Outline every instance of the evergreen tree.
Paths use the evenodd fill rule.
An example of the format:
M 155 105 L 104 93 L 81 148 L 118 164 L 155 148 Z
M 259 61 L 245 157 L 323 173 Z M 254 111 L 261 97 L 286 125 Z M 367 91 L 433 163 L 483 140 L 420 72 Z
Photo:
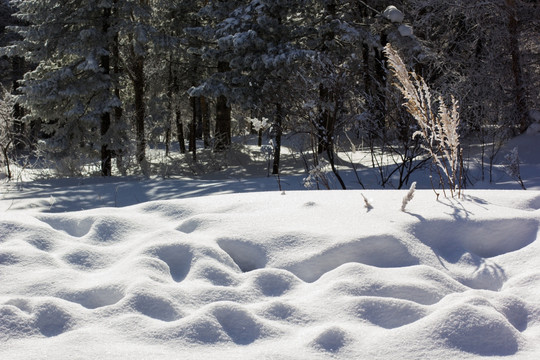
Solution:
M 147 136 L 146 132 L 147 124 L 147 100 L 146 96 L 147 80 L 146 66 L 152 47 L 156 30 L 153 22 L 154 8 L 152 3 L 147 0 L 123 0 L 118 3 L 118 16 L 116 30 L 119 35 L 119 45 L 124 73 L 131 85 L 131 91 L 130 108 L 133 112 L 136 144 L 135 157 L 143 173 L 148 173 L 149 165 L 146 158 Z
M 48 149 L 62 159 L 75 159 L 82 157 L 90 160 L 101 158 L 103 175 L 110 175 L 110 155 L 107 149 L 111 139 L 106 118 L 113 108 L 118 105 L 118 100 L 111 90 L 113 85 L 108 70 L 107 59 L 111 37 L 109 24 L 110 2 L 97 0 L 87 1 L 73 1 L 63 4 L 50 0 L 14 0 L 14 4 L 18 10 L 15 16 L 29 24 L 13 28 L 23 38 L 10 47 L 5 49 L 8 54 L 14 56 L 22 56 L 29 62 L 36 64 L 35 69 L 26 73 L 20 89 L 19 101 L 29 112 L 24 121 L 39 119 L 43 122 L 42 129 L 48 136 Z M 69 171 L 79 172 L 81 164 L 76 164 Z
M 363 79 L 361 71 L 362 67 L 362 45 L 369 37 L 368 29 L 361 23 L 362 17 L 361 11 L 366 5 L 351 1 L 323 0 L 313 0 L 306 20 L 310 23 L 313 30 L 305 44 L 313 53 L 308 76 L 311 82 L 311 99 L 317 106 L 318 111 L 310 116 L 318 154 L 326 154 L 331 167 L 342 188 L 346 187 L 337 170 L 335 164 L 334 148 L 337 134 L 352 118 L 353 113 L 350 104 L 361 97 Z M 315 162 L 317 166 L 319 157 L 315 156 Z
M 212 56 L 219 60 L 218 71 L 200 86 L 191 90 L 192 94 L 210 94 L 218 97 L 218 103 L 223 102 L 224 97 L 243 109 L 266 113 L 273 119 L 274 157 L 273 174 L 279 174 L 280 148 L 285 116 L 297 99 L 295 87 L 299 80 L 299 64 L 307 55 L 306 51 L 298 47 L 297 38 L 302 34 L 303 26 L 298 15 L 306 3 L 301 1 L 275 0 L 253 0 L 239 5 L 222 21 L 214 25 L 213 30 L 217 46 L 211 50 Z
M 195 86 L 189 90 L 189 95 L 195 97 L 208 96 L 216 99 L 216 115 L 214 139 L 214 150 L 221 151 L 228 147 L 231 143 L 231 100 L 227 97 L 231 95 L 229 84 L 226 78 L 230 69 L 229 54 L 220 50 L 219 40 L 222 36 L 220 28 L 222 24 L 227 27 L 226 23 L 238 24 L 240 20 L 236 16 L 235 11 L 248 1 L 230 1 L 217 0 L 208 2 L 199 12 L 200 17 L 199 24 L 186 29 L 188 35 L 198 39 L 199 43 L 192 48 L 192 55 L 199 56 L 200 60 L 214 65 L 215 73 L 207 78 L 202 84 Z

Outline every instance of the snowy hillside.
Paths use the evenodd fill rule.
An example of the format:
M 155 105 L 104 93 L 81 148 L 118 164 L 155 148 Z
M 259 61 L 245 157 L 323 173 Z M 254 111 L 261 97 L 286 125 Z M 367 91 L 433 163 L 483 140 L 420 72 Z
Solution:
M 107 208 L 58 214 L 38 212 L 3 211 L 0 228 L 0 339 L 0 359 L 54 358 L 59 359 L 162 358 L 224 359 L 425 358 L 450 359 L 498 355 L 523 359 L 536 358 L 540 353 L 540 282 L 538 233 L 540 221 L 540 192 L 531 191 L 468 191 L 463 200 L 439 199 L 429 190 L 417 191 L 403 213 L 400 209 L 405 191 L 323 191 L 247 193 L 150 202 L 123 208 Z M 370 200 L 371 209 L 364 207 L 363 195 Z

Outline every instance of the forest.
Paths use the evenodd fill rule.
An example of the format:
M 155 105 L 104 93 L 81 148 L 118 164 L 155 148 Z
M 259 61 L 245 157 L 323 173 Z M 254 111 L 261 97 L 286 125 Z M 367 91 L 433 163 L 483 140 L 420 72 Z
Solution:
M 536 0 L 392 0 L 248 0 L 242 1 L 182 0 L 3 0 L 0 6 L 0 70 L 3 86 L 0 105 L 0 174 L 13 180 L 15 166 L 52 168 L 52 176 L 174 175 L 187 166 L 196 176 L 209 168 L 222 169 L 228 166 L 227 153 L 233 149 L 241 151 L 247 136 L 255 139 L 268 163 L 268 174 L 281 174 L 282 142 L 292 143 L 308 174 L 325 163 L 343 188 L 338 166 L 344 161 L 341 151 L 362 147 L 369 151 L 371 167 L 379 170 L 379 185 L 400 188 L 408 184 L 411 172 L 431 164 L 424 137 L 414 135 L 422 129 L 408 110 L 384 50 L 389 43 L 410 70 L 423 79 L 433 95 L 434 114 L 453 99 L 459 112 L 460 158 L 475 156 L 481 167 L 482 180 L 489 180 L 496 155 L 507 140 L 523 132 L 540 117 L 540 2 Z

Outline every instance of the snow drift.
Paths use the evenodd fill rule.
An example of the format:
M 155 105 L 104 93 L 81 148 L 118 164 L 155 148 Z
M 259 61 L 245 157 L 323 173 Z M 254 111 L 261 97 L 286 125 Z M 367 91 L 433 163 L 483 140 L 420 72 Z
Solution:
M 364 191 L 374 208 L 365 209 L 360 191 L 328 192 L 274 192 L 224 195 L 146 203 L 123 208 L 108 208 L 56 214 L 8 211 L 1 214 L 0 237 L 0 359 L 46 358 L 145 358 L 154 357 L 291 359 L 346 358 L 469 358 L 492 355 L 531 358 L 540 354 L 540 281 L 538 232 L 540 217 L 540 192 L 469 191 L 463 200 L 436 199 L 432 191 L 417 191 L 405 212 L 399 210 L 405 191 Z

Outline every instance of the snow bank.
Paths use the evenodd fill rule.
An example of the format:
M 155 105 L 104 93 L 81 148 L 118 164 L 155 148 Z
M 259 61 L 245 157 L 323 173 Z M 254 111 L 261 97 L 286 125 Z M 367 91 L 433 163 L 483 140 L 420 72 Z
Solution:
M 360 358 L 473 358 L 492 355 L 531 358 L 540 355 L 540 283 L 538 230 L 540 218 L 540 192 L 491 191 L 470 191 L 464 200 L 436 199 L 432 191 L 416 191 L 405 212 L 400 209 L 405 191 L 364 191 L 374 208 L 366 209 L 359 191 L 275 192 L 212 196 L 180 200 L 157 201 L 119 209 L 110 208 L 55 214 L 7 211 L 0 214 L 0 339 L 0 359 L 54 358 L 59 359 L 86 358 L 99 359 L 122 358 L 269 358 L 291 359 Z

